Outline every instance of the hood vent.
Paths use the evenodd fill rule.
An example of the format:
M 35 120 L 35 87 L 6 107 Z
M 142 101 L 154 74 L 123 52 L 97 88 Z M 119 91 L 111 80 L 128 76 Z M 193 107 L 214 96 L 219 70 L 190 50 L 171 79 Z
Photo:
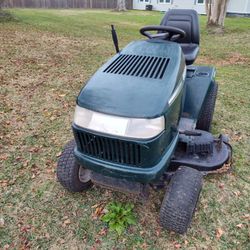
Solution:
M 152 56 L 130 55 L 121 54 L 102 72 L 109 73 L 118 74 L 141 77 L 157 79 L 162 79 L 169 62 L 169 58 L 157 57 Z

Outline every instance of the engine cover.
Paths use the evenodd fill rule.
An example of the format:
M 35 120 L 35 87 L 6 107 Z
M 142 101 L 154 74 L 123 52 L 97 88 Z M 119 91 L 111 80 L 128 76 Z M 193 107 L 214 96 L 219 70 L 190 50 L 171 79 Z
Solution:
M 97 71 L 82 90 L 79 95 L 77 100 L 77 104 L 82 107 L 95 111 L 108 114 L 126 117 L 137 118 L 153 118 L 158 117 L 165 113 L 169 108 L 173 94 L 184 79 L 185 73 L 185 62 L 181 48 L 177 43 L 160 40 L 152 39 L 145 41 L 136 41 L 131 43 L 127 46 L 119 53 L 112 58 Z M 179 95 L 182 95 L 183 86 L 180 87 Z

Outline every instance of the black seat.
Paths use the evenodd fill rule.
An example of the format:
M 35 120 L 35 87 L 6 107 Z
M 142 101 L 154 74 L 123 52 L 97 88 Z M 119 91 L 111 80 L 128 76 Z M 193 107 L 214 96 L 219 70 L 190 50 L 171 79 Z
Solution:
M 196 11 L 195 10 L 187 9 L 170 9 L 165 15 L 162 21 L 161 20 L 161 25 L 177 27 L 185 31 L 186 33 L 186 37 L 182 39 L 177 39 L 179 40 L 175 41 L 179 43 L 181 47 L 186 60 L 186 64 L 188 65 L 193 64 L 198 55 L 199 51 L 200 36 L 199 25 L 198 15 Z

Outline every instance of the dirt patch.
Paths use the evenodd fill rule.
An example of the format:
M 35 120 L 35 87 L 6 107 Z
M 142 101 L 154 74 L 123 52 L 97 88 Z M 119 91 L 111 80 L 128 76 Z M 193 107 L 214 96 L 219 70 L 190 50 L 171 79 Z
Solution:
M 197 64 L 202 64 L 220 66 L 238 65 L 250 65 L 250 58 L 246 57 L 240 53 L 236 52 L 232 52 L 234 53 L 229 53 L 226 58 L 227 59 L 220 60 L 216 60 L 212 58 L 208 57 L 200 56 L 196 59 Z

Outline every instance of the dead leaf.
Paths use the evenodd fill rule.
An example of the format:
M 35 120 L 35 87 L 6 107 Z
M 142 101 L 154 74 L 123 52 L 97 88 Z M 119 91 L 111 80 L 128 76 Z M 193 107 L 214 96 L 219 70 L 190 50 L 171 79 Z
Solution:
M 59 243 L 62 244 L 66 243 L 65 242 L 65 240 L 61 239 L 60 239 Z
M 241 228 L 239 229 L 243 228 L 244 225 L 241 223 L 235 226 L 239 228 Z
M 250 214 L 246 214 L 241 217 L 241 218 L 245 219 L 250 220 Z
M 181 248 L 181 244 L 177 243 L 175 245 L 174 243 L 174 247 L 177 249 L 180 249 Z
M 4 154 L 0 155 L 0 160 L 7 160 L 9 156 L 8 154 Z
M 48 233 L 46 233 L 45 236 L 46 239 L 50 239 L 50 234 Z
M 8 250 L 10 247 L 9 243 L 8 245 L 7 243 L 5 246 L 4 244 L 3 250 Z
M 102 216 L 100 215 L 103 215 L 103 211 L 104 207 L 103 206 L 99 206 L 101 207 L 97 207 L 95 210 L 94 215 L 95 218 Z
M 140 234 L 141 236 L 145 234 L 145 232 L 144 231 L 140 231 Z
M 105 228 L 101 229 L 101 231 L 97 234 L 100 236 L 105 236 L 106 235 L 108 230 L 106 229 L 108 228 Z
M 96 208 L 102 204 L 96 204 L 92 206 L 90 207 L 92 208 Z
M 23 167 L 27 167 L 29 162 L 27 159 L 23 164 Z
M 95 210 L 92 214 L 92 218 L 95 220 L 99 217 L 100 217 L 105 214 L 104 211 L 105 205 L 101 203 L 97 204 L 96 204 L 91 207 L 91 208 L 95 208 Z
M 241 195 L 241 192 L 239 191 L 234 191 L 233 194 L 237 197 Z
M 60 157 L 62 153 L 63 152 L 60 152 L 56 154 L 56 157 Z
M 97 244 L 101 244 L 101 240 L 100 239 L 96 239 L 95 242 Z
M 1 180 L 0 182 L 0 186 L 3 187 L 4 187 L 8 186 L 9 182 L 9 180 Z
M 219 239 L 221 238 L 224 233 L 224 231 L 220 228 L 219 227 L 216 231 L 216 238 Z
M 147 249 L 148 247 L 147 243 L 144 242 L 141 246 L 142 249 Z
M 71 224 L 71 223 L 70 219 L 66 219 L 63 224 L 66 226 L 67 225 Z
M 156 236 L 159 237 L 161 233 L 161 229 L 157 229 L 156 232 Z
M 27 233 L 31 228 L 31 226 L 29 225 L 25 225 L 21 227 L 20 231 L 24 233 Z

